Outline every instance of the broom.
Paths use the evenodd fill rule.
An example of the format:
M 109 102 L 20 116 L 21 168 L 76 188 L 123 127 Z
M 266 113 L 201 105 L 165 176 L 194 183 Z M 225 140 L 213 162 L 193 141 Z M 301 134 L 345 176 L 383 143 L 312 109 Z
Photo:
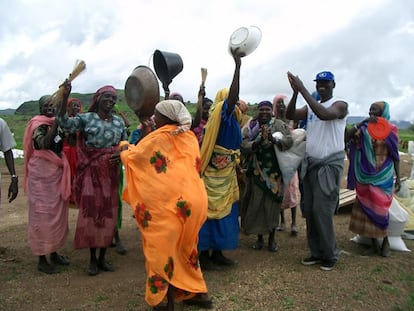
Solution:
M 200 87 L 200 90 L 204 87 L 207 75 L 207 68 L 201 68 L 201 75 L 202 79 Z M 202 97 L 204 97 L 200 94 L 198 97 L 198 100 L 196 110 L 197 110 L 201 109 L 202 105 Z
M 67 81 L 71 82 L 78 76 L 86 69 L 86 63 L 82 60 L 77 60 L 74 67 L 72 71 L 69 75 L 65 82 Z M 52 103 L 56 108 L 56 105 L 60 104 L 63 98 L 64 88 L 64 83 L 62 83 L 59 87 L 59 89 L 53 94 L 52 95 Z

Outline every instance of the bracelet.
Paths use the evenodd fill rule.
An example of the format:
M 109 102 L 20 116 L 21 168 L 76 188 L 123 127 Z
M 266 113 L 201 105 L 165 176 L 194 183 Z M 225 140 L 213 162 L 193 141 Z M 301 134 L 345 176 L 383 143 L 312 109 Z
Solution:
M 14 174 L 12 175 L 11 176 L 12 179 L 17 179 L 18 177 L 18 176 Z

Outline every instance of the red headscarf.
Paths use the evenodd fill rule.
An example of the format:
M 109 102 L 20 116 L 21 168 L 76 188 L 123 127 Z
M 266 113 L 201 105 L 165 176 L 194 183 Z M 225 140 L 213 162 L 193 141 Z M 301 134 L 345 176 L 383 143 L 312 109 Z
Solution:
M 89 112 L 96 111 L 97 107 L 97 104 L 101 95 L 106 92 L 109 92 L 117 96 L 117 92 L 115 88 L 114 87 L 110 85 L 106 85 L 97 90 L 93 97 L 91 107 L 90 105 Z
M 79 105 L 80 106 L 79 113 L 82 112 L 82 104 L 80 99 L 76 98 L 69 98 L 68 101 L 68 107 L 70 107 L 72 103 L 77 102 Z

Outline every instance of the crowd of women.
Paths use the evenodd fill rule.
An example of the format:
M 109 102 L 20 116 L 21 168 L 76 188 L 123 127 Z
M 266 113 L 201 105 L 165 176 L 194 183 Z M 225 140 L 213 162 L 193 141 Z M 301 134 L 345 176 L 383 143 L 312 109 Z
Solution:
M 238 264 L 222 252 L 238 248 L 239 231 L 258 236 L 251 248 L 256 251 L 266 247 L 269 252 L 277 252 L 276 231 L 285 229 L 284 209 L 291 209 L 291 235 L 297 236 L 296 210 L 300 201 L 298 169 L 303 177 L 305 204 L 302 213 L 306 220 L 310 257 L 301 261 L 305 266 L 320 263 L 323 270 L 332 270 L 338 258 L 332 217 L 337 207 L 345 150 L 349 147 L 350 166 L 348 179 L 350 188 L 356 187 L 357 199 L 352 213 L 350 230 L 373 239 L 373 250 L 384 256 L 390 255 L 385 232 L 389 221 L 388 212 L 394 189 L 393 182 L 396 173 L 396 191 L 399 186 L 397 132 L 395 126 L 385 138 L 372 138 L 367 128 L 381 117 L 389 119 L 389 105 L 385 102 L 374 103 L 370 109 L 370 117 L 346 132 L 347 102 L 333 98 L 334 76 L 329 72 L 320 72 L 315 79 L 319 101 L 307 91 L 298 77 L 288 72 L 288 79 L 294 93 L 287 106 L 287 96 L 279 94 L 272 101 L 265 99 L 259 101 L 257 115 L 251 118 L 246 115 L 247 104 L 239 98 L 241 55 L 233 52 L 235 67 L 230 87 L 219 90 L 213 102 L 206 97 L 204 86 L 199 90 L 197 110 L 194 121 L 180 98 L 168 98 L 156 104 L 153 116 L 140 117 L 140 136 L 130 144 L 124 119 L 113 111 L 117 96 L 116 88 L 106 85 L 97 90 L 88 111 L 83 112 L 79 100 L 70 99 L 71 85 L 67 80 L 62 86 L 64 93 L 63 99 L 57 106 L 51 96 L 43 96 L 39 101 L 40 114 L 28 123 L 24 137 L 25 167 L 24 187 L 29 201 L 29 242 L 32 253 L 39 257 L 38 270 L 50 274 L 58 272 L 57 265 L 69 265 L 69 258 L 59 253 L 68 236 L 68 207 L 71 201 L 79 208 L 74 240 L 74 249 L 89 248 L 90 256 L 87 272 L 92 276 L 115 269 L 106 259 L 106 251 L 116 238 L 119 242 L 120 200 L 126 201 L 132 209 L 141 235 L 147 276 L 145 299 L 155 309 L 174 310 L 174 302 L 179 301 L 210 309 L 212 305 L 202 270 L 221 270 Z M 288 179 L 282 172 L 284 164 L 278 155 L 291 149 L 296 143 L 293 132 L 300 120 L 305 120 L 308 136 L 302 166 L 297 165 Z M 308 105 L 296 110 L 296 99 L 300 93 Z M 384 241 L 380 247 L 377 240 L 380 236 Z M 122 184 L 124 167 L 126 184 Z M 264 235 L 269 238 L 265 246 Z

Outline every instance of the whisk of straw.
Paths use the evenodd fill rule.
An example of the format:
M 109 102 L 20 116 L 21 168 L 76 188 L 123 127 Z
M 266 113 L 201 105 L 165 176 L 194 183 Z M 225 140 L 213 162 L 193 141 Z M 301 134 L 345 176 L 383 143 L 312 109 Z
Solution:
M 82 60 L 77 60 L 73 69 L 66 80 L 70 81 L 71 82 L 78 76 L 86 69 L 86 63 Z M 55 106 L 60 103 L 63 98 L 64 87 L 63 84 L 62 84 L 57 91 L 53 94 L 52 95 L 52 102 L 54 106 Z

